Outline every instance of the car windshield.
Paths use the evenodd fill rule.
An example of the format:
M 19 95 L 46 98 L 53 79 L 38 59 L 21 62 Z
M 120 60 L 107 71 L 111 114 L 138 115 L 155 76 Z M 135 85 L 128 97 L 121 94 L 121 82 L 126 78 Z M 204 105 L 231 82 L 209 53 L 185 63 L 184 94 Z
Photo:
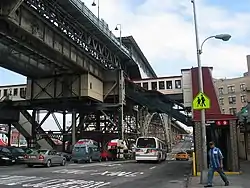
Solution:
M 46 154 L 48 150 L 32 150 L 30 154 Z
M 23 149 L 19 148 L 14 148 L 16 152 L 17 151 L 19 153 L 25 153 L 25 151 Z
M 156 148 L 156 144 L 155 139 L 151 138 L 139 138 L 137 142 L 137 148 Z
M 35 150 L 29 149 L 27 148 L 25 151 L 26 154 L 30 154 Z
M 178 152 L 180 153 L 176 153 L 179 154 L 188 154 L 185 152 Z
M 18 153 L 21 153 L 16 149 L 18 148 L 9 147 L 11 148 L 7 148 L 11 151 L 11 153 L 17 154 Z
M 0 147 L 0 150 L 1 152 L 11 154 L 11 151 L 8 149 L 4 147 Z

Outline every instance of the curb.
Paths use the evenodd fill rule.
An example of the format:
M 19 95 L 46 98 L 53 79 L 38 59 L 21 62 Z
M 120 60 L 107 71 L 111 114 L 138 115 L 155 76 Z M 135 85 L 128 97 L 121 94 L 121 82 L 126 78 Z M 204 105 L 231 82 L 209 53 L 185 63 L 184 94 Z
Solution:
M 242 171 L 238 171 L 240 172 L 223 172 L 227 175 L 241 175 L 242 173 Z M 214 176 L 219 176 L 218 172 L 216 172 L 215 171 Z M 199 172 L 198 171 L 196 176 L 200 176 L 201 173 Z
M 192 171 L 192 167 L 190 172 L 187 176 L 187 178 L 184 184 L 184 188 L 188 188 L 190 183 L 191 178 L 192 180 L 192 173 L 193 175 Z

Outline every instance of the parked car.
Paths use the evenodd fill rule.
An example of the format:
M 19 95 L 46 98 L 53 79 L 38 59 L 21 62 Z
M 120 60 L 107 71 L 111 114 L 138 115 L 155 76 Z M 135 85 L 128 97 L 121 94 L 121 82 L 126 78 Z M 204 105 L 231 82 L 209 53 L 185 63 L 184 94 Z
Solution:
M 72 160 L 74 163 L 83 162 L 87 162 L 91 163 L 93 161 L 101 161 L 101 153 L 98 147 L 95 143 L 95 141 L 87 139 L 81 139 L 74 145 L 72 153 Z
M 25 153 L 23 149 L 16 147 L 10 146 L 6 146 L 7 150 L 8 148 L 14 157 L 15 157 L 16 163 L 24 163 Z
M 8 148 L 2 147 L 0 145 L 0 165 L 11 165 L 15 163 L 16 162 L 15 158 L 10 151 L 11 150 L 6 149 Z
M 72 157 L 72 155 L 68 153 L 64 152 L 57 152 L 57 154 L 62 156 L 66 158 L 67 161 L 70 161 Z
M 26 155 L 25 159 L 25 163 L 26 163 L 28 167 L 32 167 L 35 165 L 40 165 L 48 167 L 50 167 L 54 165 L 58 165 L 65 166 L 66 162 L 66 158 L 61 155 L 57 154 L 58 153 L 54 150 L 42 149 L 38 149 L 40 150 L 35 150 L 31 153 Z

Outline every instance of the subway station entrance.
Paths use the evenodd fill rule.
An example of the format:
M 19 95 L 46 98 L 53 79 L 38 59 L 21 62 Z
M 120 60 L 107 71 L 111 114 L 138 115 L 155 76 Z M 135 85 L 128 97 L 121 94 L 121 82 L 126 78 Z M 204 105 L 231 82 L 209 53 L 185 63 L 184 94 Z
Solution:
M 209 143 L 210 141 L 214 141 L 216 147 L 220 148 L 224 157 L 223 163 L 224 169 L 224 170 L 229 171 L 231 171 L 230 163 L 230 132 L 229 121 L 223 120 L 225 121 L 207 121 L 206 131 L 207 135 L 207 140 L 208 152 L 209 150 Z M 209 159 L 208 162 L 209 164 Z
M 226 118 L 211 119 L 206 121 L 206 130 L 207 136 L 206 134 L 207 142 L 207 151 L 209 151 L 209 142 L 214 140 L 216 147 L 220 148 L 223 154 L 224 158 L 223 162 L 224 168 L 225 171 L 238 172 L 239 172 L 239 163 L 238 154 L 237 139 L 236 120 L 235 116 L 230 118 Z M 194 126 L 195 151 L 196 153 L 196 166 L 197 172 L 200 172 L 201 168 L 202 154 L 202 150 L 201 129 L 201 123 L 197 121 Z

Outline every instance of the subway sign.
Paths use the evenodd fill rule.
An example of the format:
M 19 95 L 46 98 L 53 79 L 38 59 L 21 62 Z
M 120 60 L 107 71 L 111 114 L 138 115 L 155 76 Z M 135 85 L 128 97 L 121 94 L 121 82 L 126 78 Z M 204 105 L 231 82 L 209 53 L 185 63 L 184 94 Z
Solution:
M 206 123 L 207 127 L 208 126 L 212 124 L 214 124 L 218 126 L 228 126 L 229 124 L 229 120 L 210 120 L 206 121 Z

